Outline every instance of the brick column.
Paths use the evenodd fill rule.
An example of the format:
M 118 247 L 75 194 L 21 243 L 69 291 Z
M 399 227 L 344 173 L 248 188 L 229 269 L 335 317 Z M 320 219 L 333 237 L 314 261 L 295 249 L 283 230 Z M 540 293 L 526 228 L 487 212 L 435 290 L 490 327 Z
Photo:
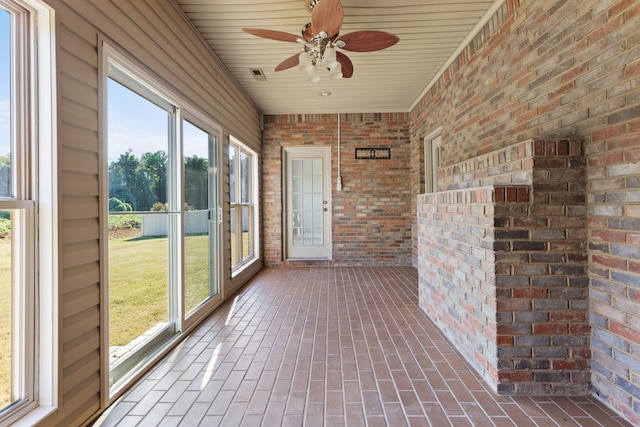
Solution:
M 574 141 L 571 150 L 570 141 L 535 141 L 533 192 L 525 187 L 496 187 L 495 226 L 497 321 L 498 325 L 498 392 L 506 394 L 556 394 L 571 395 L 588 393 L 590 386 L 589 362 L 590 358 L 588 311 L 588 291 L 586 243 L 585 166 L 578 141 Z
M 477 370 L 502 394 L 549 394 L 572 395 L 587 393 L 590 388 L 587 260 L 586 245 L 585 165 L 580 141 L 566 140 L 529 141 L 443 169 L 440 174 L 449 190 L 418 197 L 420 305 Z

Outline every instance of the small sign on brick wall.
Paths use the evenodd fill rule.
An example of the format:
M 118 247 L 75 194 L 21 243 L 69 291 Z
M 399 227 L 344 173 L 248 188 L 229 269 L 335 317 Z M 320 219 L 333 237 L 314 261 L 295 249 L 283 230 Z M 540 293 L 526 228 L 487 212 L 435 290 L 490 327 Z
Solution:
M 390 159 L 390 148 L 355 148 L 355 159 Z

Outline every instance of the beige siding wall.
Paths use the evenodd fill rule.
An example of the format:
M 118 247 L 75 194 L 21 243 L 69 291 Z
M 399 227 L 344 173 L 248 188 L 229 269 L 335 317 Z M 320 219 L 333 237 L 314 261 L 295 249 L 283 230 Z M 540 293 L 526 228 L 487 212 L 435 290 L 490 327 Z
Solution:
M 97 40 L 104 38 L 120 51 L 137 61 L 139 66 L 221 126 L 225 137 L 231 133 L 259 151 L 260 147 L 259 114 L 252 103 L 223 70 L 171 1 L 163 0 L 103 0 L 92 2 L 81 0 L 47 0 L 56 13 L 58 86 L 58 123 L 60 239 L 60 260 L 59 411 L 42 424 L 72 426 L 85 424 L 100 411 L 102 393 L 100 376 L 101 284 L 100 221 L 101 144 L 100 140 L 99 57 L 101 53 Z M 227 259 L 224 270 L 226 286 L 235 289 L 242 284 L 238 279 L 231 282 Z M 224 178 L 224 199 L 228 208 L 228 179 Z M 229 256 L 228 244 L 224 244 L 223 255 Z M 225 225 L 225 240 L 228 241 L 229 225 Z

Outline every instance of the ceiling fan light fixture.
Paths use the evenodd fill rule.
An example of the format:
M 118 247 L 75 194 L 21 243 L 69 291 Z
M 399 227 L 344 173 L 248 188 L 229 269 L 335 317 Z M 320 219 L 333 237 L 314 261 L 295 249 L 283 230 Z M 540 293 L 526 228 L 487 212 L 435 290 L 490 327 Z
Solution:
M 308 70 L 307 76 L 307 80 L 312 83 L 317 83 L 320 81 L 320 77 L 316 66 L 313 66 L 309 72 Z
M 343 77 L 342 68 L 340 63 L 336 62 L 336 65 L 330 69 L 330 73 L 329 74 L 330 78 L 337 80 L 342 78 Z
M 340 32 L 344 18 L 344 11 L 340 0 L 304 0 L 307 7 L 311 12 L 311 21 L 302 28 L 301 37 L 280 31 L 255 28 L 242 28 L 244 32 L 259 37 L 280 41 L 300 43 L 304 45 L 302 52 L 286 59 L 276 66 L 275 71 L 282 71 L 296 66 L 307 73 L 307 79 L 311 82 L 319 81 L 320 70 L 327 71 L 332 79 L 352 78 L 354 69 L 353 64 L 347 55 L 335 49 L 342 49 L 355 52 L 370 52 L 384 49 L 394 45 L 400 40 L 397 36 L 383 31 L 369 30 L 359 30 L 341 36 Z
M 335 48 L 333 48 L 330 44 L 329 46 L 325 48 L 324 53 L 322 59 L 322 65 L 330 69 L 333 69 L 336 65 L 340 65 L 339 64 L 336 59 L 336 53 Z
M 308 72 L 312 70 L 314 66 L 312 62 L 312 60 L 311 56 L 309 52 L 305 50 L 303 50 L 299 55 L 299 64 L 298 68 L 302 71 Z

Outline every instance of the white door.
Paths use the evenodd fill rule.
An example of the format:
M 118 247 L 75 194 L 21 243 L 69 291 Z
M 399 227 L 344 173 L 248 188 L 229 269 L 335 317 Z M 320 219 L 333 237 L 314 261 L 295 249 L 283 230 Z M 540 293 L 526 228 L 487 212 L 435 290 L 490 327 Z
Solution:
M 331 147 L 288 147 L 284 150 L 285 166 L 285 184 L 286 204 L 285 215 L 286 237 L 286 259 L 331 259 Z

